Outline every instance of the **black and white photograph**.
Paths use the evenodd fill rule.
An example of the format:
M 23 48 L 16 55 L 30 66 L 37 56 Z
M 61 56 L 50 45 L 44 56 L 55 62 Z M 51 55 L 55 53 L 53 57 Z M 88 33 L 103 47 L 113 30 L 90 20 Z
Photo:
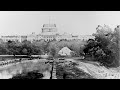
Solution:
M 0 79 L 120 79 L 120 11 L 0 11 Z

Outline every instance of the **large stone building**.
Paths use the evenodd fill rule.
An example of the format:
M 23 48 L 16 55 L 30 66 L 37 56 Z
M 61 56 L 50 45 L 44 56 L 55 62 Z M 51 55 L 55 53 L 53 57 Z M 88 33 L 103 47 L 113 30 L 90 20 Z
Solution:
M 79 35 L 77 39 L 85 41 L 89 39 L 94 39 L 95 37 L 91 35 Z
M 17 42 L 21 42 L 25 40 L 27 40 L 27 36 L 22 36 L 16 35 L 13 35 L 9 36 L 1 36 L 2 41 L 4 42 L 13 41 Z
M 27 41 L 28 41 L 32 42 L 37 40 L 37 35 L 33 32 L 32 34 L 28 35 L 27 36 Z
M 1 36 L 1 39 L 5 42 L 9 41 L 9 40 L 13 41 L 17 41 L 21 42 L 25 40 L 30 41 L 30 42 L 43 40 L 47 41 L 58 40 L 56 41 L 65 40 L 77 40 L 75 39 L 84 40 L 88 40 L 89 38 L 94 39 L 94 36 L 90 35 L 77 35 L 75 36 L 71 34 L 66 33 L 62 34 L 59 34 L 57 31 L 57 29 L 56 24 L 44 24 L 42 28 L 42 32 L 40 34 L 36 34 L 33 32 L 32 34 L 24 36 L 16 36 L 18 35 L 10 36 Z
M 16 36 L 15 35 L 11 36 L 1 36 L 1 38 L 4 42 L 11 41 L 20 41 L 20 36 Z
M 41 34 L 40 35 L 42 38 L 43 39 L 46 41 L 51 41 L 55 39 L 56 39 L 57 35 L 58 35 L 57 30 L 56 24 L 44 24 L 42 30 Z
M 20 35 L 20 39 L 19 42 L 21 42 L 27 40 L 27 35 L 22 35 L 21 37 Z

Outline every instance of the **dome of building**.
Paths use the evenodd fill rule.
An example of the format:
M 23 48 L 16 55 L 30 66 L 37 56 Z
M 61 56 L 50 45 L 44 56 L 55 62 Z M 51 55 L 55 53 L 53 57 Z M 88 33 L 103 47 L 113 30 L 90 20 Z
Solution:
M 56 24 L 44 24 L 42 29 L 42 33 L 57 33 L 57 29 Z

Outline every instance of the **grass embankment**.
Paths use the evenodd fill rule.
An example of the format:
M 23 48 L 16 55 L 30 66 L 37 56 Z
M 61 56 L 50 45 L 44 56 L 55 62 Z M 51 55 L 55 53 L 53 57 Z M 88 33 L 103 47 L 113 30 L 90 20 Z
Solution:
M 57 64 L 56 67 L 56 75 L 57 79 L 94 79 L 91 75 L 83 71 L 83 70 L 76 67 L 75 63 L 71 63 L 73 62 L 69 63 L 62 63 L 64 64 L 61 63 Z
M 71 78 L 76 79 L 80 79 L 85 78 L 85 79 L 90 78 L 85 75 L 91 76 L 97 79 L 120 79 L 120 68 L 106 68 L 106 67 L 101 65 L 101 64 L 97 62 L 84 60 L 83 59 L 81 60 L 70 60 L 77 64 L 76 67 L 69 66 L 69 68 L 67 64 L 58 64 L 57 67 L 57 78 L 60 79 L 64 79 L 62 78 L 67 79 L 69 78 L 70 80 Z M 77 74 L 75 73 L 78 72 Z M 82 75 L 82 78 L 81 77 Z
M 92 76 L 93 76 L 97 79 L 120 79 L 120 69 L 118 68 L 106 68 L 105 66 L 101 66 L 100 63 L 96 62 L 88 61 L 84 61 L 86 62 L 79 62 L 79 64 L 78 68 L 83 69 L 85 69 L 83 70 L 87 72 Z
M 51 69 L 51 65 L 49 64 L 44 64 L 46 63 L 42 61 L 42 62 L 38 60 L 35 60 L 31 61 L 26 61 L 16 64 L 3 68 L 0 69 L 0 79 L 11 79 L 9 78 L 14 79 L 33 79 L 43 77 L 42 73 L 48 71 L 49 73 Z

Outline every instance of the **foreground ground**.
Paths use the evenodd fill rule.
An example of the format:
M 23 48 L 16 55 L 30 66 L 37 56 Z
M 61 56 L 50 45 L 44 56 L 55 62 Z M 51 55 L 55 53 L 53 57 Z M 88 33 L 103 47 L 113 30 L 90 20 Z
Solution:
M 56 79 L 119 79 L 120 77 L 120 72 L 115 69 L 111 68 L 112 69 L 108 69 L 102 66 L 98 66 L 100 65 L 98 63 L 88 62 L 84 62 L 72 59 L 68 58 L 70 59 L 60 60 L 54 60 L 55 63 L 53 65 L 53 61 L 48 60 L 44 59 L 41 59 L 27 60 L 9 65 L 0 66 L 0 79 L 55 79 L 52 77 L 56 77 Z

